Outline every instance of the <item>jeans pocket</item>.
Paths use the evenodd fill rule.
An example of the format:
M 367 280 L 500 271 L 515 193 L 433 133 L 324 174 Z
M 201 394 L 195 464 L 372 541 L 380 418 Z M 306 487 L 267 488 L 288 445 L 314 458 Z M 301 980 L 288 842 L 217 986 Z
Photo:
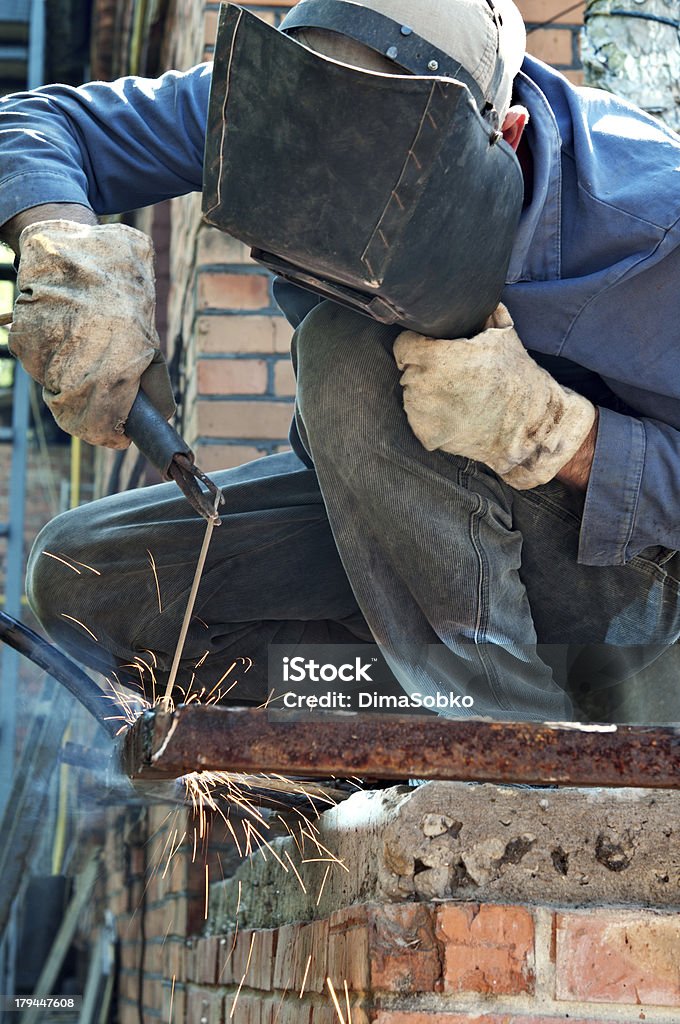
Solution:
M 641 559 L 658 567 L 665 567 L 674 557 L 678 555 L 678 551 L 659 545 L 648 547 L 640 551 L 636 557 Z

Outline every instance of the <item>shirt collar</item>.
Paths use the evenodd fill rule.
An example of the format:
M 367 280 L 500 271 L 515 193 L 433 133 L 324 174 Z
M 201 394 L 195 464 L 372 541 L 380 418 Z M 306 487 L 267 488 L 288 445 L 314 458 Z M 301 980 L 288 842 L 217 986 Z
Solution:
M 561 193 L 562 181 L 560 155 L 561 141 L 557 121 L 545 95 L 536 83 L 521 70 L 514 83 L 516 100 L 530 111 L 530 119 L 526 130 L 528 143 L 533 159 L 533 192 L 529 206 L 523 210 L 514 242 L 506 283 L 513 284 L 523 280 L 551 280 L 560 278 L 561 236 Z

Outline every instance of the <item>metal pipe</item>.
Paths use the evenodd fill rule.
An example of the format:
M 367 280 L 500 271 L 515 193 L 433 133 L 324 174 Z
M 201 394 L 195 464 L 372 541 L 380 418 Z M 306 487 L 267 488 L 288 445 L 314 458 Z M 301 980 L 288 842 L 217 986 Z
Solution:
M 325 715 L 293 716 L 262 709 L 231 708 L 191 704 L 171 714 L 145 712 L 125 734 L 122 751 L 124 770 L 135 779 L 173 778 L 193 771 L 264 772 L 321 778 L 358 776 L 384 780 L 410 778 L 591 786 L 675 788 L 680 780 L 680 729 L 675 727 L 493 722 L 477 720 L 453 720 L 431 716 L 363 715 Z

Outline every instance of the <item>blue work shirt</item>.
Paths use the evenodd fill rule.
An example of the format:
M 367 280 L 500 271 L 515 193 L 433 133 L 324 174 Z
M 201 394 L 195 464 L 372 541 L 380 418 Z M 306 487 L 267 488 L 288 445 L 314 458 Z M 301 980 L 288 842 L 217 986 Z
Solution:
M 599 90 L 575 89 L 563 76 L 528 56 L 516 81 L 516 99 L 531 111 L 527 135 L 534 166 L 531 196 L 520 221 L 503 296 L 525 345 L 560 381 L 588 395 L 598 404 L 600 413 L 597 445 L 585 502 L 578 557 L 581 563 L 595 565 L 623 564 L 647 546 L 680 547 L 680 138 L 631 105 Z M 207 63 L 184 73 L 170 72 L 155 80 L 126 78 L 113 83 L 93 83 L 77 88 L 50 86 L 0 101 L 0 224 L 28 207 L 52 201 L 88 204 L 98 215 L 121 212 L 201 189 L 205 126 L 212 66 Z

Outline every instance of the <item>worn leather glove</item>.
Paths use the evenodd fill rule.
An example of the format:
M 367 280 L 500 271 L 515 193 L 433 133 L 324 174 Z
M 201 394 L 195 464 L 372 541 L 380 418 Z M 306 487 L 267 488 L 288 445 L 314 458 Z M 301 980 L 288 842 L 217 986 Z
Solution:
M 519 338 L 507 309 L 500 304 L 481 333 L 471 339 L 433 340 L 413 332 L 400 333 L 394 345 L 394 354 L 402 375 L 404 407 L 412 430 L 427 450 L 439 449 L 485 463 L 510 485 L 518 489 L 528 489 L 550 481 L 581 447 L 595 420 L 595 407 L 584 397 L 560 385 L 530 357 Z
M 38 221 L 24 229 L 20 237 L 19 291 L 8 339 L 9 347 L 36 381 L 43 385 L 43 397 L 59 425 L 67 432 L 94 444 L 119 449 L 127 448 L 131 441 L 124 435 L 124 425 L 140 385 L 162 415 L 169 419 L 175 411 L 173 393 L 154 324 L 155 286 L 152 243 L 148 236 L 123 224 L 89 225 L 63 220 Z

